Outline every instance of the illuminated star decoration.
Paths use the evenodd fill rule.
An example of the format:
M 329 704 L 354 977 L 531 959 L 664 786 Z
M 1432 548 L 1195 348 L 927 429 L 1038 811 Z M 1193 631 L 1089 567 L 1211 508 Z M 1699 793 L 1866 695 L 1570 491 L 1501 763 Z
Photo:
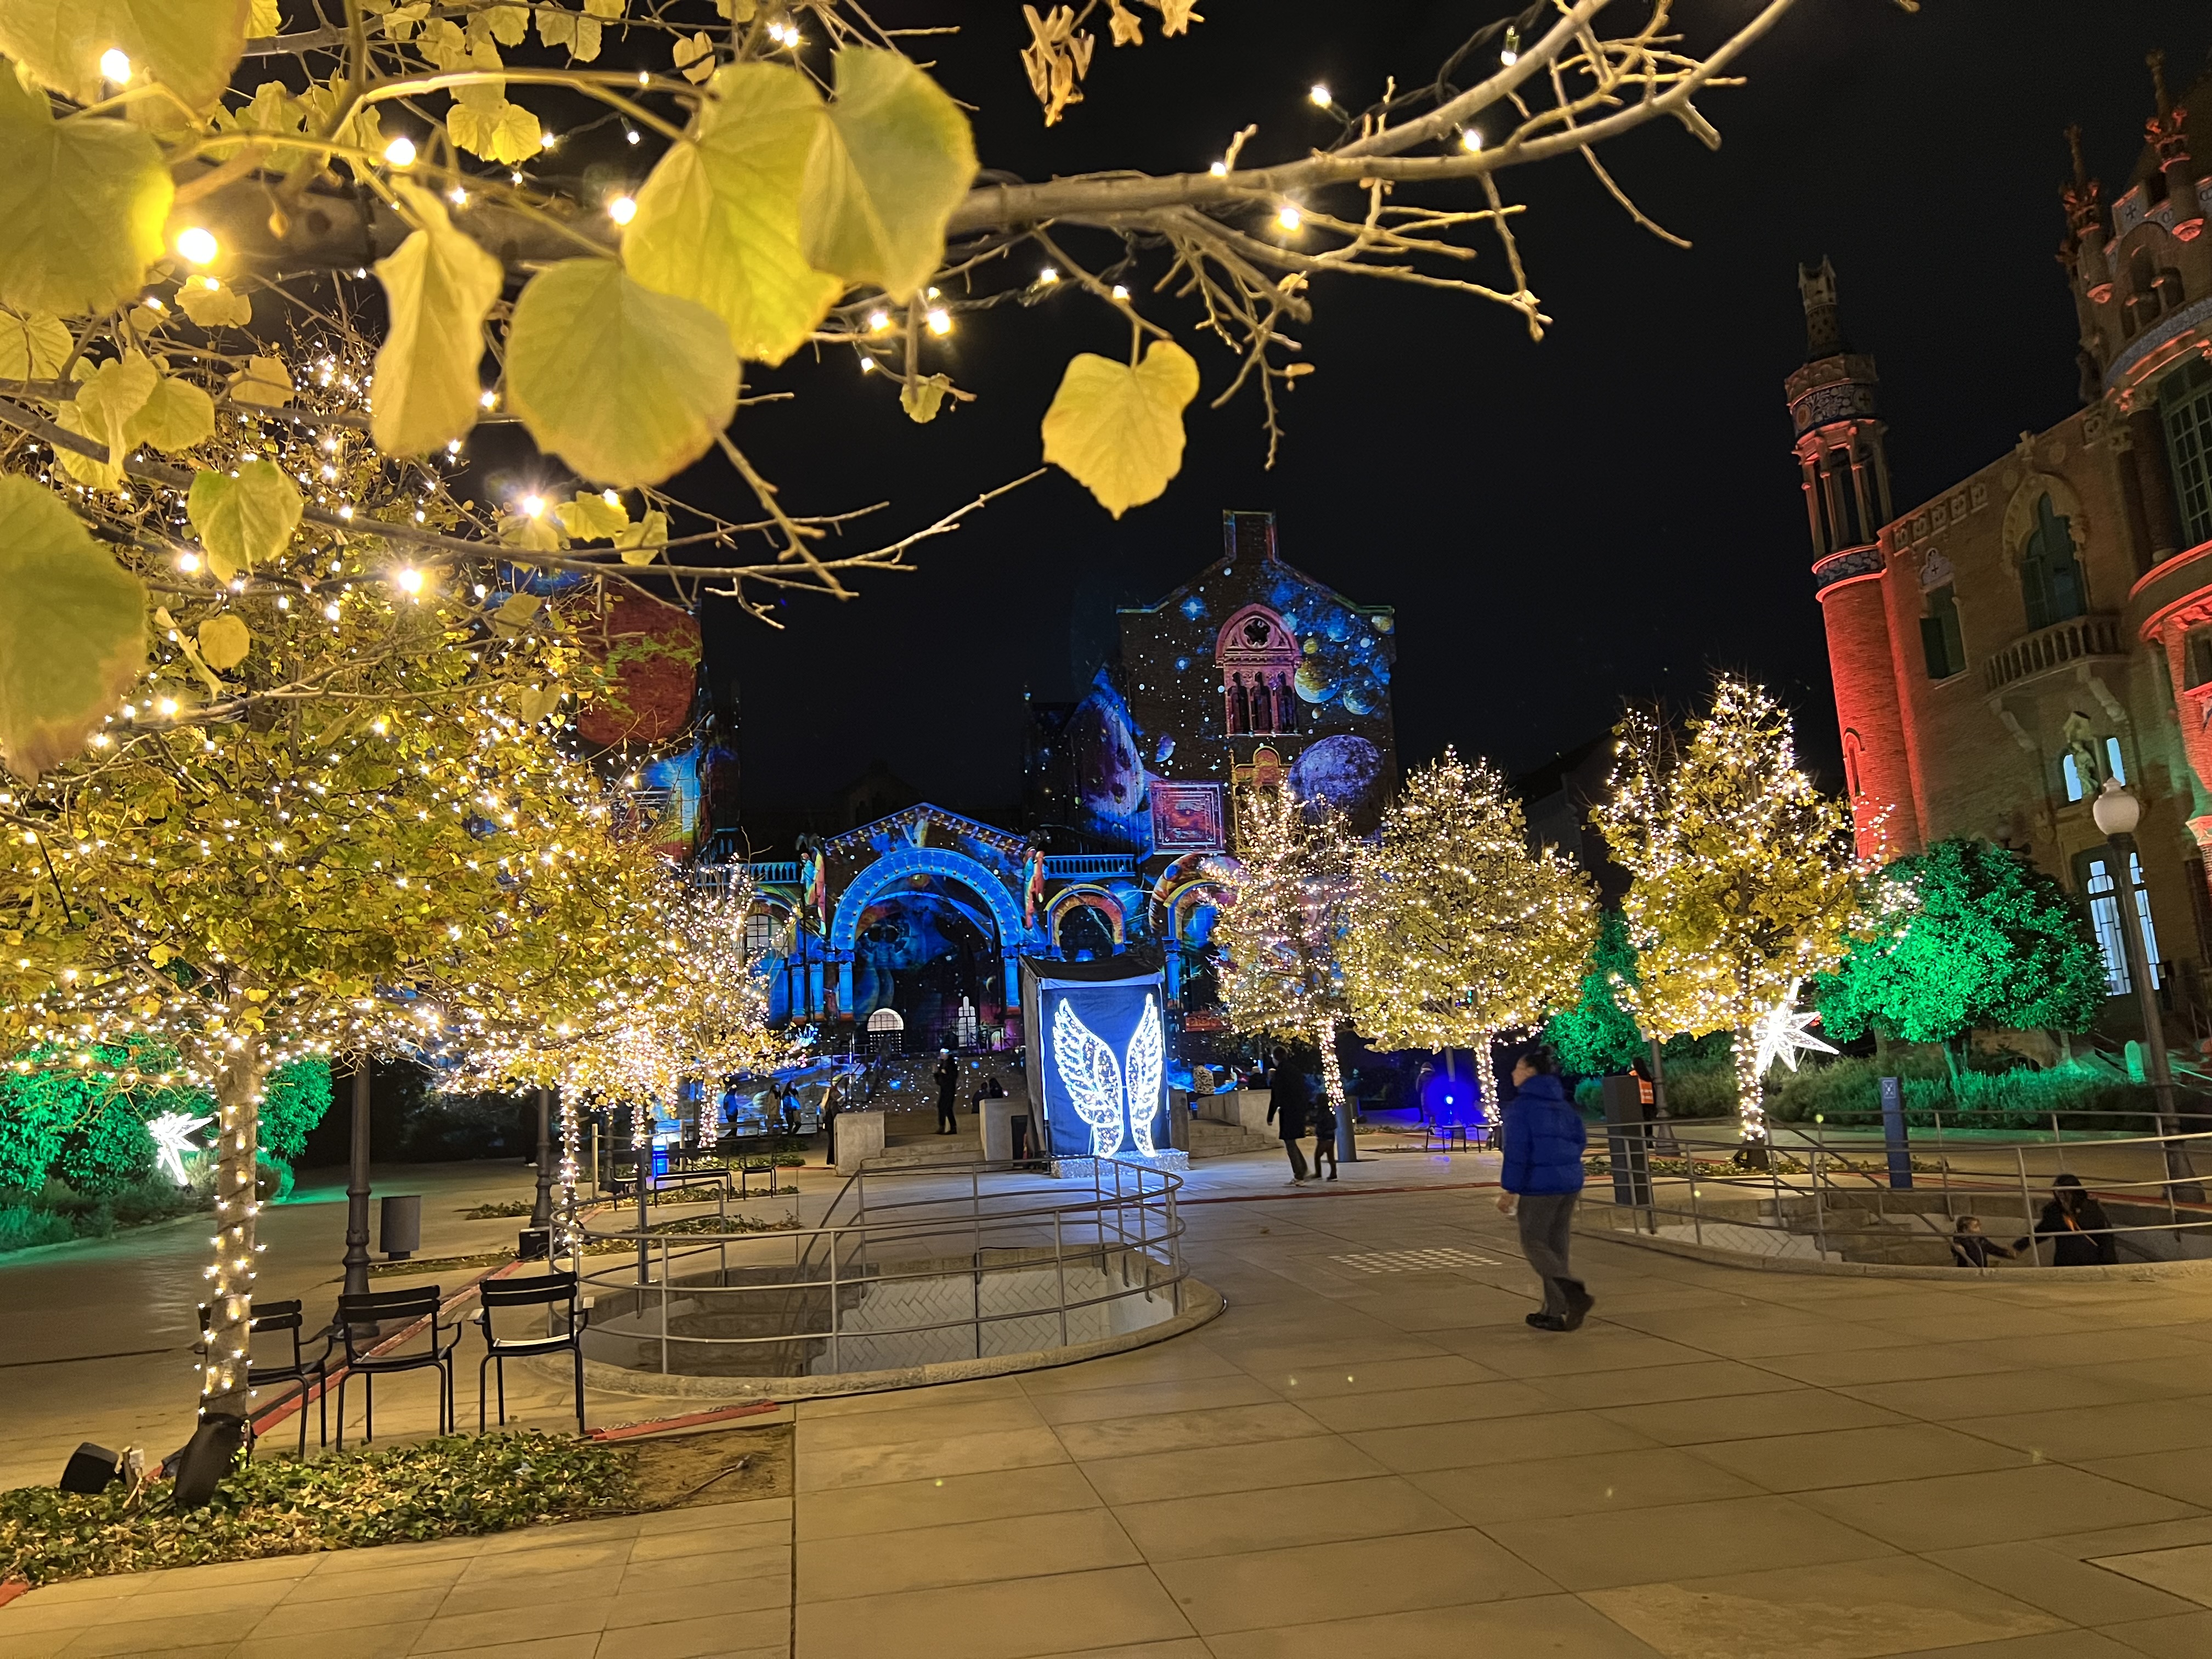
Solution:
M 157 1162 L 169 1172 L 179 1188 L 191 1185 L 182 1161 L 185 1152 L 202 1151 L 189 1138 L 200 1128 L 215 1121 L 211 1116 L 194 1116 L 172 1111 L 147 1121 L 145 1127 L 157 1146 Z
M 1810 1032 L 1810 1027 L 1820 1020 L 1819 1012 L 1799 1012 L 1796 1007 L 1797 985 L 1793 984 L 1789 994 L 1759 1018 L 1753 1029 L 1757 1042 L 1755 1075 L 1764 1077 L 1778 1059 L 1795 1073 L 1799 1053 L 1817 1051 L 1833 1054 L 1840 1051 Z

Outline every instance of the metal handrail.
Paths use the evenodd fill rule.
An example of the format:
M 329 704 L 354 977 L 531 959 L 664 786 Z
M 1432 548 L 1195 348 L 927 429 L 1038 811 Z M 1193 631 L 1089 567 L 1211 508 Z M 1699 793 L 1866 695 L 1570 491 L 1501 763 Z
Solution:
M 1176 1202 L 1182 1179 L 1169 1171 L 1115 1159 L 1091 1159 L 1090 1188 L 985 1186 L 985 1176 L 1020 1175 L 1010 1163 L 965 1162 L 856 1173 L 841 1187 L 821 1224 L 764 1232 L 723 1228 L 676 1236 L 636 1225 L 586 1229 L 586 1239 L 635 1245 L 584 1277 L 599 1297 L 630 1297 L 641 1320 L 657 1301 L 657 1328 L 615 1331 L 603 1320 L 601 1336 L 658 1341 L 662 1372 L 684 1346 L 745 1349 L 823 1341 L 836 1371 L 848 1340 L 909 1338 L 954 1328 L 969 1331 L 969 1352 L 983 1356 L 985 1328 L 1015 1320 L 1054 1319 L 1066 1346 L 1070 1314 L 1129 1297 L 1168 1295 L 1177 1315 L 1183 1308 L 1182 1222 Z M 842 1316 L 856 1281 L 872 1288 L 933 1280 L 967 1280 L 967 1310 L 961 1317 L 848 1330 Z M 671 1328 L 671 1302 L 719 1297 L 778 1298 L 785 1314 L 776 1329 L 756 1334 L 700 1334 Z M 985 1310 L 984 1277 L 1050 1267 L 1053 1300 L 1006 1311 Z M 1118 1267 L 1121 1285 L 1094 1295 L 1070 1284 L 1069 1267 L 1091 1263 L 1102 1276 Z M 965 1248 L 933 1255 L 917 1266 L 896 1250 L 957 1236 Z M 740 1250 L 739 1267 L 774 1273 L 759 1282 L 729 1284 L 732 1248 Z M 966 1189 L 906 1194 L 897 1185 L 950 1178 Z M 713 1256 L 712 1273 L 678 1279 L 677 1269 Z M 726 1189 L 717 1191 L 718 1214 L 727 1222 Z M 1019 1242 L 989 1244 L 994 1234 Z M 895 1183 L 888 1203 L 880 1189 Z M 826 1310 L 813 1304 L 826 1291 Z
M 1679 1121 L 1671 1125 L 1680 1152 L 1680 1171 L 1656 1167 L 1676 1163 L 1675 1155 L 1644 1149 L 1649 1175 L 1641 1199 L 1629 1205 L 1656 1234 L 1661 1216 L 1686 1219 L 1700 1245 L 1707 1225 L 1730 1224 L 1809 1236 L 1790 1225 L 1791 1202 L 1810 1206 L 1811 1238 L 1823 1260 L 1830 1255 L 1831 1205 L 1848 1196 L 1856 1210 L 1871 1195 L 1875 1215 L 1882 1218 L 1893 1193 L 1882 1158 L 1888 1143 L 1875 1136 L 1838 1142 L 1820 1125 L 1790 1125 L 1769 1147 L 1765 1167 L 1735 1161 L 1745 1147 L 1741 1139 L 1707 1140 L 1683 1135 Z M 2082 1176 L 2087 1192 L 2107 1205 L 2165 1207 L 2162 1221 L 2112 1224 L 2096 1231 L 2117 1240 L 2128 1234 L 2183 1233 L 2212 1230 L 2212 1209 L 2191 1153 L 2212 1159 L 2212 1132 L 2125 1136 L 2077 1130 L 2072 1147 L 2077 1163 L 2087 1153 L 2096 1162 L 2133 1147 L 2157 1148 L 2163 1174 L 2144 1178 L 2094 1173 Z M 2068 1170 L 2068 1144 L 2055 1118 L 2048 1139 L 1946 1146 L 1937 1123 L 1933 1170 L 1914 1169 L 1911 1189 L 1940 1194 L 1947 1219 L 1958 1215 L 1954 1199 L 2017 1192 L 2033 1260 L 2040 1266 L 2044 1236 L 2033 1231 L 2039 1200 L 2030 1188 Z M 1712 1187 L 1730 1196 L 1750 1192 L 1759 1203 L 1747 1216 L 1707 1191 Z M 2010 1169 L 1959 1168 L 1962 1161 L 2003 1160 L 2008 1153 Z M 2031 1172 L 2031 1154 L 2051 1156 L 2054 1170 Z

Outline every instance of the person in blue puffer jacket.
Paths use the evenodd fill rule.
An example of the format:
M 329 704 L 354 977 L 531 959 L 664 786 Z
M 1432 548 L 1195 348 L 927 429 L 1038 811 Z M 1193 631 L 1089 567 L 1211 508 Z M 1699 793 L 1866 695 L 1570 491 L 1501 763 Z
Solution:
M 1517 1093 L 1503 1108 L 1500 1212 L 1517 1216 L 1522 1251 L 1543 1285 L 1542 1310 L 1526 1316 L 1529 1326 L 1547 1331 L 1571 1331 L 1580 1326 L 1595 1302 L 1569 1267 L 1571 1217 L 1585 1178 L 1583 1160 L 1587 1133 L 1581 1117 L 1565 1095 L 1552 1052 L 1540 1044 L 1524 1051 L 1511 1073 Z

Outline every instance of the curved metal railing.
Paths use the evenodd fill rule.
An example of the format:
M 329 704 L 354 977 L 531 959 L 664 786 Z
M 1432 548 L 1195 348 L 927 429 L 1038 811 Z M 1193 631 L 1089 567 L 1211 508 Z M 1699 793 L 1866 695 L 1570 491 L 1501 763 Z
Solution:
M 2057 1176 L 2073 1175 L 2105 1210 L 2107 1225 L 2093 1231 L 2122 1262 L 2212 1259 L 2212 1207 L 2204 1172 L 2212 1172 L 2212 1132 L 2136 1134 L 2063 1130 L 2055 1120 L 2051 1132 L 1949 1131 L 1890 1142 L 1878 1134 L 1852 1135 L 1819 1123 L 1779 1126 L 1764 1161 L 1743 1160 L 1740 1139 L 1703 1138 L 1681 1123 L 1607 1127 L 1603 1170 L 1594 1176 L 1587 1197 L 1601 1201 L 1609 1179 L 1616 1224 L 1760 1253 L 1870 1261 L 1952 1262 L 1949 1239 L 1960 1216 L 1980 1217 L 1984 1237 L 2006 1246 L 2024 1240 L 2021 1265 L 2049 1263 L 2053 1237 L 2036 1229 Z M 1985 1272 L 2008 1258 L 1996 1252 Z
M 819 1223 L 763 1231 L 731 1214 L 726 1188 L 714 1195 L 714 1212 L 679 1220 L 679 1233 L 632 1218 L 583 1227 L 583 1279 L 594 1304 L 586 1353 L 629 1368 L 667 1373 L 770 1377 L 836 1374 L 1063 1347 L 1180 1315 L 1184 1302 L 1179 1176 L 1150 1165 L 1114 1159 L 1061 1160 L 1055 1179 L 1006 1163 L 963 1162 L 863 1171 L 847 1179 Z M 621 1248 L 592 1267 L 592 1244 Z

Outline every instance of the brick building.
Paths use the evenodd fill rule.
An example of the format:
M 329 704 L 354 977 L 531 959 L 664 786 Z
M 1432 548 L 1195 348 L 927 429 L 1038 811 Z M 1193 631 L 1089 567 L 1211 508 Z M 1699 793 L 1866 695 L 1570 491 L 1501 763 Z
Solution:
M 2212 237 L 2203 234 L 2212 176 L 2212 78 L 2174 102 L 2159 80 L 2147 148 L 2108 210 L 2075 150 L 2063 256 L 2079 314 L 2083 408 L 1923 502 L 1892 500 L 1875 362 L 1844 339 L 1832 269 L 1800 270 L 1808 336 L 1808 361 L 1786 382 L 1838 708 L 1846 779 L 1863 845 L 1902 853 L 1952 836 L 1985 836 L 2018 848 L 2089 898 L 2115 995 L 2129 989 L 2118 928 L 2125 910 L 2145 919 L 2167 1004 L 2203 1007 L 2212 921 L 2204 857 L 2212 833 Z M 2140 866 L 2124 874 L 2093 822 L 2089 804 L 2106 778 L 2116 774 L 2144 799 Z

